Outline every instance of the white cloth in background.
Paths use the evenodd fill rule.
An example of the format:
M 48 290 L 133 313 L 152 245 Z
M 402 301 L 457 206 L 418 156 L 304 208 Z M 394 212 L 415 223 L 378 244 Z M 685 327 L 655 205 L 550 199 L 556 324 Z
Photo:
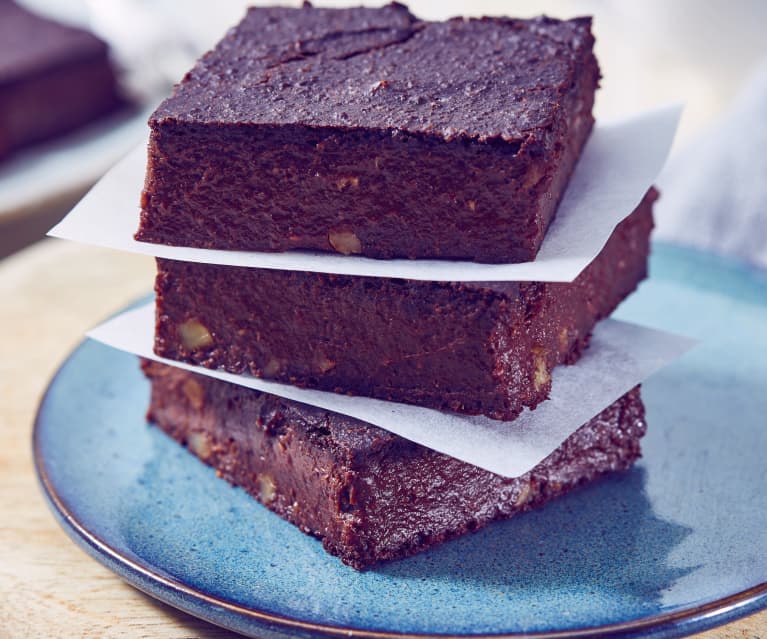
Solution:
M 764 61 L 726 112 L 711 126 L 691 141 L 670 159 L 659 180 L 662 196 L 656 206 L 657 233 L 656 237 L 746 259 L 767 268 L 767 60 Z

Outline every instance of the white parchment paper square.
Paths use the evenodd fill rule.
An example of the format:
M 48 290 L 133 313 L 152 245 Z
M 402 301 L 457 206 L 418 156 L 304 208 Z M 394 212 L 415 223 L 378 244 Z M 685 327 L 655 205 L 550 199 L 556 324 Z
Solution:
M 542 461 L 582 425 L 650 375 L 684 353 L 694 344 L 692 340 L 617 320 L 605 320 L 596 326 L 589 347 L 575 366 L 559 366 L 554 370 L 551 397 L 532 411 L 526 410 L 513 422 L 501 422 L 482 417 L 458 415 L 410 405 L 306 389 L 260 379 L 247 375 L 236 375 L 157 357 L 153 351 L 154 323 L 154 307 L 151 303 L 119 315 L 90 331 L 88 336 L 117 349 L 222 380 L 350 416 L 380 427 L 420 444 L 503 476 L 515 477 L 523 474 Z

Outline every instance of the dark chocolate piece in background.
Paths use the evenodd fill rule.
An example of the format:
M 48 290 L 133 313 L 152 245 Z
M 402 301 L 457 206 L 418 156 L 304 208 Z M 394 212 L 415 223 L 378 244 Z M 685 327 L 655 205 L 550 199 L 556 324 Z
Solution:
M 88 123 L 125 105 L 124 100 L 119 96 L 115 74 L 109 60 L 108 47 L 103 41 L 88 31 L 59 23 L 32 13 L 9 0 L 0 0 L 0 159 L 14 150 L 60 135 Z

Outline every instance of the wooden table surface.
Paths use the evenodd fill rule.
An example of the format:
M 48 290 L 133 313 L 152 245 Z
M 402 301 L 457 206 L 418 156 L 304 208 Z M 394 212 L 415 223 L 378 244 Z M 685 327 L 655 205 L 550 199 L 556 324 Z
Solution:
M 41 496 L 32 465 L 30 440 L 33 420 L 40 397 L 57 367 L 82 337 L 84 331 L 135 298 L 151 289 L 154 265 L 151 259 L 51 240 L 46 240 L 0 262 L 0 431 L 3 440 L 0 449 L 0 639 L 39 637 L 129 638 L 150 637 L 159 639 L 188 637 L 219 638 L 239 636 L 210 625 L 157 602 L 135 590 L 75 546 L 58 526 Z M 726 626 L 698 635 L 706 639 L 767 639 L 767 610 Z

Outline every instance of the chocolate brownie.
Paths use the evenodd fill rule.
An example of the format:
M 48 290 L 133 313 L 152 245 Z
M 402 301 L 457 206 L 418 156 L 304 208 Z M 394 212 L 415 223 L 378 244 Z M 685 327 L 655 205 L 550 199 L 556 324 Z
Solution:
M 508 479 L 421 446 L 373 426 L 348 417 L 146 360 L 142 365 L 153 386 L 148 418 L 212 467 L 220 476 L 239 486 L 306 533 L 320 538 L 326 550 L 358 570 L 377 562 L 408 556 L 457 536 L 540 505 L 576 487 L 612 471 L 625 470 L 640 456 L 639 440 L 645 433 L 644 410 L 637 387 L 577 430 L 565 443 L 531 471 L 516 479 Z
M 633 213 L 619 225 L 598 257 L 572 284 L 524 282 L 500 283 L 441 283 L 222 266 L 158 259 L 156 290 L 157 315 L 155 352 L 163 357 L 325 390 L 355 394 L 507 420 L 516 417 L 524 406 L 533 407 L 548 396 L 552 367 L 577 360 L 596 321 L 609 315 L 646 275 L 654 190 Z
M 254 8 L 214 49 L 203 57 L 152 115 L 148 164 L 138 241 L 208 248 L 272 251 L 308 249 L 383 258 L 441 258 L 506 263 L 533 260 L 593 123 L 591 111 L 599 74 L 588 17 L 562 21 L 543 17 L 530 20 L 499 18 L 455 19 L 440 23 L 419 21 L 401 4 L 376 9 Z
M 115 77 L 109 62 L 107 45 L 91 33 L 38 16 L 8 0 L 0 0 L 0 158 L 17 148 L 69 131 L 115 109 L 122 103 L 118 95 Z

